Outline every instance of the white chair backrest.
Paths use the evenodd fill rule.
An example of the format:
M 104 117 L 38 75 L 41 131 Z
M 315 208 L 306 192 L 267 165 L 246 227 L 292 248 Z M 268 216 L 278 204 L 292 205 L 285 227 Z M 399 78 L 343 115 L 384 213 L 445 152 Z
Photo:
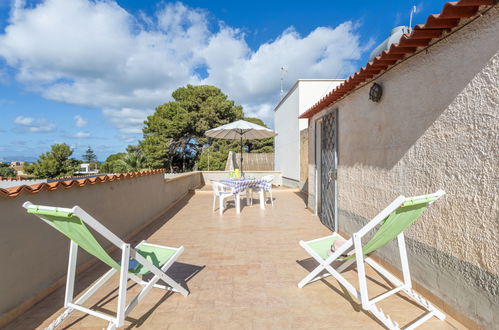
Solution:
M 262 179 L 270 183 L 271 182 L 273 181 L 274 177 L 274 175 L 269 175 L 262 177 Z
M 211 180 L 211 182 L 213 189 L 213 193 L 218 196 L 220 196 L 224 191 L 225 193 L 225 185 L 219 182 Z

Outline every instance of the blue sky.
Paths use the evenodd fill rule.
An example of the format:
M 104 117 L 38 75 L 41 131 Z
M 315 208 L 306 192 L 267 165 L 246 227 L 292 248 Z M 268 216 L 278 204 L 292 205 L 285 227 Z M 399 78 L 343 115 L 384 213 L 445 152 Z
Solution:
M 279 98 L 280 67 L 285 66 L 289 69 L 284 79 L 285 88 L 289 88 L 297 78 L 344 78 L 365 65 L 370 51 L 388 36 L 391 29 L 398 25 L 408 25 L 411 6 L 418 6 L 413 23 L 424 23 L 428 15 L 439 12 L 445 1 L 317 1 L 307 2 L 273 1 L 186 1 L 182 2 L 121 0 L 36 0 L 2 0 L 0 7 L 0 159 L 32 160 L 55 143 L 66 143 L 74 147 L 74 158 L 80 158 L 86 148 L 91 145 L 102 162 L 110 154 L 123 151 L 128 144 L 136 144 L 141 137 L 142 122 L 159 104 L 169 101 L 172 90 L 187 84 L 213 84 L 219 87 L 232 99 L 243 106 L 247 115 L 259 117 L 272 126 L 272 110 Z

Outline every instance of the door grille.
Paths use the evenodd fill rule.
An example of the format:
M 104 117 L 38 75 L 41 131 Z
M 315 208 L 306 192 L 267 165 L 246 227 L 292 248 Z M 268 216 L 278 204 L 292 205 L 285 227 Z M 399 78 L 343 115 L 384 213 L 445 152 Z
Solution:
M 337 154 L 336 150 L 337 146 L 337 134 L 336 130 L 337 124 L 337 120 L 336 111 L 334 111 L 323 117 L 321 137 L 322 137 L 321 144 L 321 207 L 320 216 L 321 222 L 333 231 L 338 230 L 335 228 L 336 210 L 336 181 L 337 159 Z

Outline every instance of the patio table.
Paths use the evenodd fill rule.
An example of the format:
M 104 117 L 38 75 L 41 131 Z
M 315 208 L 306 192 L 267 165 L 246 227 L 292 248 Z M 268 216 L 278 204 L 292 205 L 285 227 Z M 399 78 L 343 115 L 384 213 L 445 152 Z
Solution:
M 232 190 L 235 195 L 239 195 L 242 192 L 248 189 L 259 189 L 260 205 L 260 209 L 265 209 L 265 204 L 264 191 L 271 189 L 271 183 L 263 179 L 250 178 L 240 179 L 234 179 L 226 179 L 220 180 L 220 182 L 232 188 Z

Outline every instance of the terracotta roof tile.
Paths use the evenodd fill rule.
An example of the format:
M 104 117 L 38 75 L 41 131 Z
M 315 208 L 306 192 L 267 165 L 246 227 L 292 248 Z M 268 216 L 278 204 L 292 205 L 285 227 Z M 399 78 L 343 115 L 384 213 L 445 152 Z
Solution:
M 301 115 L 300 118 L 309 118 L 345 96 L 351 92 L 363 82 L 374 77 L 391 66 L 402 60 L 408 55 L 414 54 L 420 47 L 427 47 L 431 41 L 442 37 L 444 33 L 458 26 L 462 18 L 470 18 L 478 15 L 480 6 L 494 6 L 497 0 L 461 0 L 454 2 L 448 2 L 444 5 L 440 14 L 429 15 L 425 24 L 416 25 L 410 34 L 404 34 L 400 39 L 398 43 L 391 45 L 389 50 L 384 51 L 356 73 L 347 78 L 342 84 L 338 86 Z
M 27 193 L 34 194 L 44 190 L 53 191 L 59 189 L 69 189 L 76 186 L 82 187 L 86 185 L 90 185 L 118 180 L 126 179 L 149 175 L 161 173 L 165 173 L 165 169 L 157 169 L 155 170 L 151 170 L 111 175 L 107 175 L 89 178 L 77 179 L 70 179 L 63 181 L 59 181 L 47 183 L 42 183 L 31 185 L 23 185 L 4 189 L 0 187 L 0 197 L 12 198 L 18 196 L 22 193 Z

